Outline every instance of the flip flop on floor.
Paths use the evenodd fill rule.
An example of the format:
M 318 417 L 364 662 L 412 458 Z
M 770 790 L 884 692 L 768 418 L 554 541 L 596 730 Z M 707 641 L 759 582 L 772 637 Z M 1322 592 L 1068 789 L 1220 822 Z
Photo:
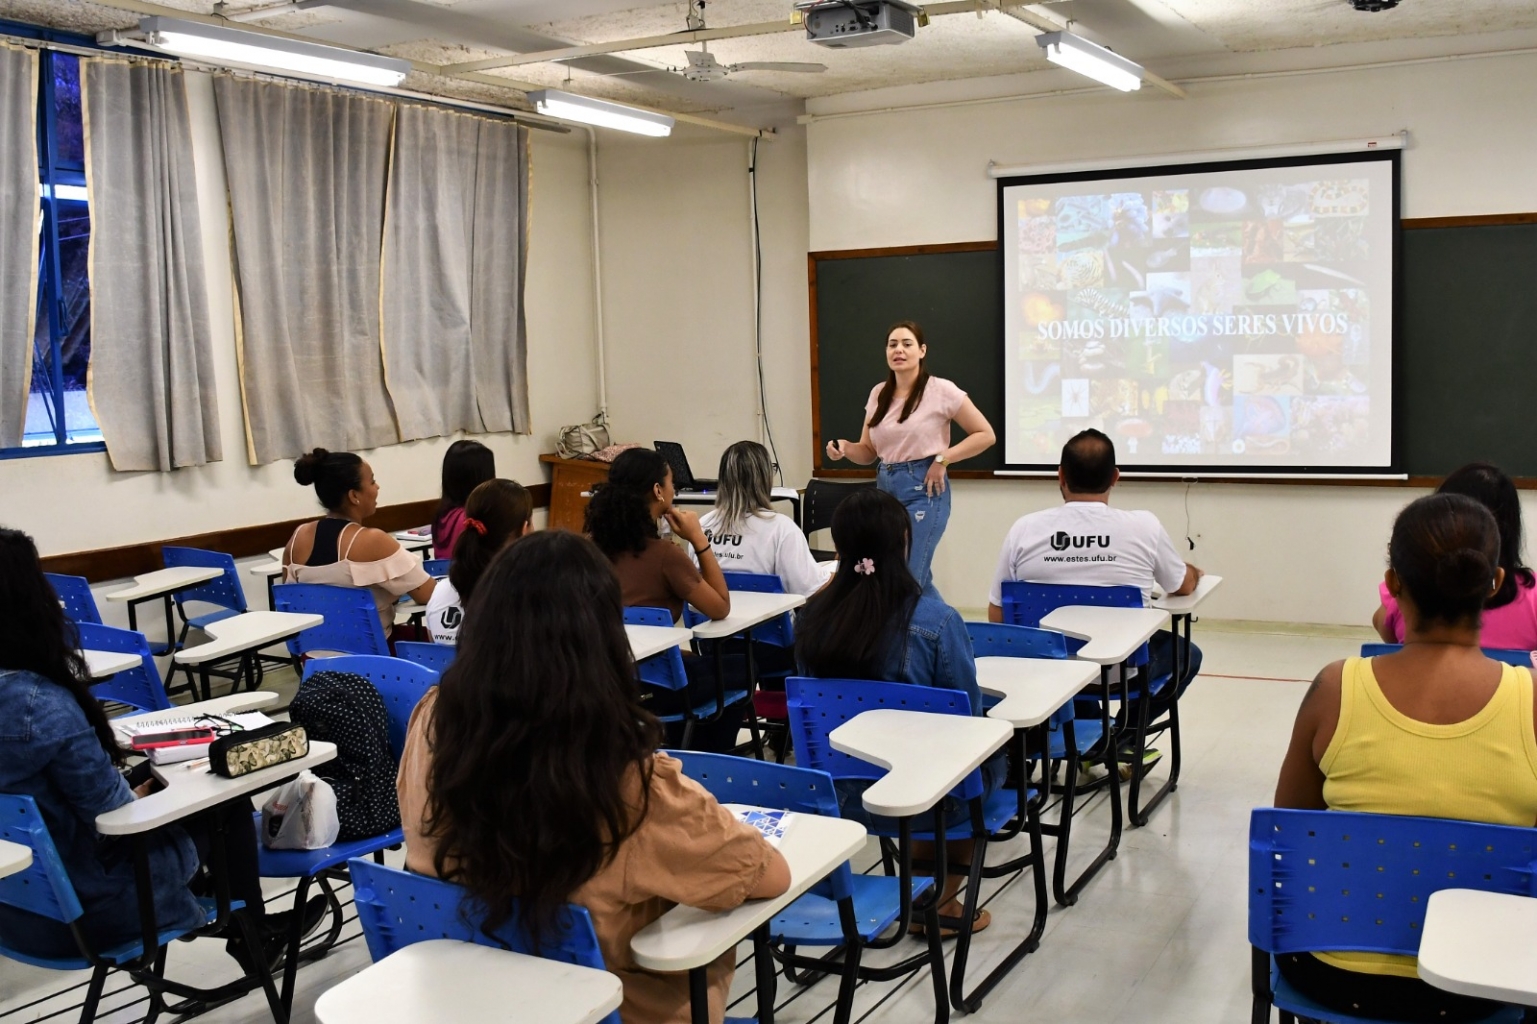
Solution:
M 973 915 L 971 931 L 973 935 L 985 930 L 990 925 L 991 919 L 989 911 L 984 908 L 979 908 Z M 941 938 L 946 940 L 957 938 L 959 934 L 959 929 L 947 926 L 941 923 Z M 926 934 L 926 929 L 920 921 L 914 921 L 910 926 L 909 931 L 911 935 L 920 936 Z M 959 915 L 942 915 L 942 918 L 947 916 L 953 919 L 957 919 Z

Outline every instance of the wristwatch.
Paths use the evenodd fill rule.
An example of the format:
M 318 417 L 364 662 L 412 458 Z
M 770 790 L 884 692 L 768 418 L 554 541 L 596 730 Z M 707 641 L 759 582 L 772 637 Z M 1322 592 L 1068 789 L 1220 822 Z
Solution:
M 935 463 L 943 467 L 948 465 L 950 461 L 946 457 L 943 453 L 941 453 L 935 456 Z

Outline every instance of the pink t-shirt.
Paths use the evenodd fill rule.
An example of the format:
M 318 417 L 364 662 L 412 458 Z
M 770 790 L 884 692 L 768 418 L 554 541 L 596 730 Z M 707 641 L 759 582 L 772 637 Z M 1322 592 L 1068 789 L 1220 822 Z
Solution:
M 1528 587 L 1518 580 L 1516 597 L 1508 604 L 1483 611 L 1480 644 L 1483 648 L 1528 651 L 1537 650 L 1537 587 Z M 1405 626 L 1401 610 L 1387 589 L 1385 582 L 1379 585 L 1381 604 L 1387 613 L 1385 624 L 1400 643 L 1405 637 Z
M 882 463 L 900 463 L 931 457 L 950 447 L 950 424 L 966 400 L 966 393 L 948 379 L 929 377 L 922 399 L 905 422 L 900 422 L 902 402 L 894 400 L 880 424 L 870 428 L 871 441 Z M 865 422 L 874 414 L 882 384 L 872 389 L 865 408 Z

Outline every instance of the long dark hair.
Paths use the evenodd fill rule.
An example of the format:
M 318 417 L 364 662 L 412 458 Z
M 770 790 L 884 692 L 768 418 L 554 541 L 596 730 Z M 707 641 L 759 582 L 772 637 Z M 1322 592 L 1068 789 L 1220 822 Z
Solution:
M 566 531 L 545 531 L 509 546 L 496 558 L 469 603 L 455 661 L 442 677 L 429 737 L 432 757 L 427 779 L 428 807 L 424 831 L 437 840 L 436 873 L 466 886 L 485 914 L 484 930 L 489 934 L 511 917 L 517 900 L 521 918 L 537 936 L 551 934 L 560 910 L 578 888 L 597 874 L 641 823 L 647 810 L 652 757 L 661 736 L 657 720 L 640 705 L 616 575 L 594 544 Z
M 611 561 L 623 553 L 642 554 L 649 541 L 659 536 L 650 505 L 655 487 L 664 484 L 671 470 L 663 456 L 652 449 L 634 448 L 622 452 L 612 463 L 607 481 L 596 488 L 586 510 L 585 531 Z
M 877 678 L 893 643 L 904 637 L 921 589 L 906 564 L 911 532 L 909 516 L 897 498 L 874 488 L 860 488 L 840 502 L 834 514 L 830 530 L 839 556 L 838 571 L 827 586 L 808 600 L 797 624 L 796 656 L 804 672 L 823 678 Z
M 1389 563 L 1424 620 L 1451 624 L 1478 623 L 1501 558 L 1499 528 L 1493 516 L 1481 503 L 1460 494 L 1436 493 L 1413 501 L 1401 511 L 1395 521 L 1389 547 Z
M 466 524 L 454 547 L 449 579 L 459 596 L 461 605 L 469 600 L 483 574 L 497 553 L 510 541 L 519 537 L 532 514 L 532 499 L 528 489 L 513 481 L 498 478 L 486 481 L 473 489 L 465 503 Z
M 1531 569 L 1522 564 L 1523 533 L 1521 509 L 1517 490 L 1512 480 L 1496 466 L 1486 462 L 1474 462 L 1459 468 L 1443 481 L 1437 492 L 1464 495 L 1477 501 L 1491 512 L 1499 529 L 1500 543 L 1500 566 L 1506 570 L 1506 576 L 1500 588 L 1485 604 L 1486 610 L 1510 604 L 1516 597 L 1518 584 L 1529 589 L 1537 584 L 1537 578 Z
M 80 707 L 104 749 L 115 763 L 124 758 L 105 714 L 90 692 L 89 672 L 77 651 L 77 631 L 62 610 L 58 597 L 44 575 L 36 547 L 30 535 L 14 529 L 0 528 L 0 669 L 31 671 L 67 690 Z
M 905 422 L 921 402 L 930 376 L 926 366 L 926 357 L 921 357 L 918 374 L 912 388 L 903 405 L 898 422 Z M 895 372 L 888 369 L 888 376 L 878 395 L 875 409 L 867 425 L 872 428 L 878 425 L 885 419 L 896 391 L 897 381 Z M 915 321 L 903 320 L 892 325 L 887 332 L 888 343 L 891 334 L 899 329 L 906 329 L 912 332 L 919 346 L 926 346 L 922 329 Z
M 327 510 L 334 511 L 340 508 L 348 493 L 362 488 L 362 459 L 354 453 L 329 451 L 318 447 L 295 461 L 294 478 L 302 486 L 314 485 L 319 501 Z
M 496 477 L 494 452 L 478 441 L 462 439 L 452 443 L 445 452 L 441 468 L 441 498 L 432 520 L 433 541 L 437 541 L 440 523 L 444 515 L 453 509 L 465 506 L 472 491 L 482 483 Z

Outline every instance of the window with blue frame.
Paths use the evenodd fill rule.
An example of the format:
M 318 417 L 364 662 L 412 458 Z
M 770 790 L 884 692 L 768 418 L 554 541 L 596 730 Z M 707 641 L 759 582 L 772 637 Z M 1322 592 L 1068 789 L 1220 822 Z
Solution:
M 79 58 L 45 48 L 40 55 L 38 130 L 40 229 L 38 289 L 33 368 L 22 449 L 12 449 L 5 454 L 40 454 L 102 450 L 102 436 L 89 404 L 86 391 L 90 349 L 90 296 L 88 266 L 90 222 L 85 173 Z

